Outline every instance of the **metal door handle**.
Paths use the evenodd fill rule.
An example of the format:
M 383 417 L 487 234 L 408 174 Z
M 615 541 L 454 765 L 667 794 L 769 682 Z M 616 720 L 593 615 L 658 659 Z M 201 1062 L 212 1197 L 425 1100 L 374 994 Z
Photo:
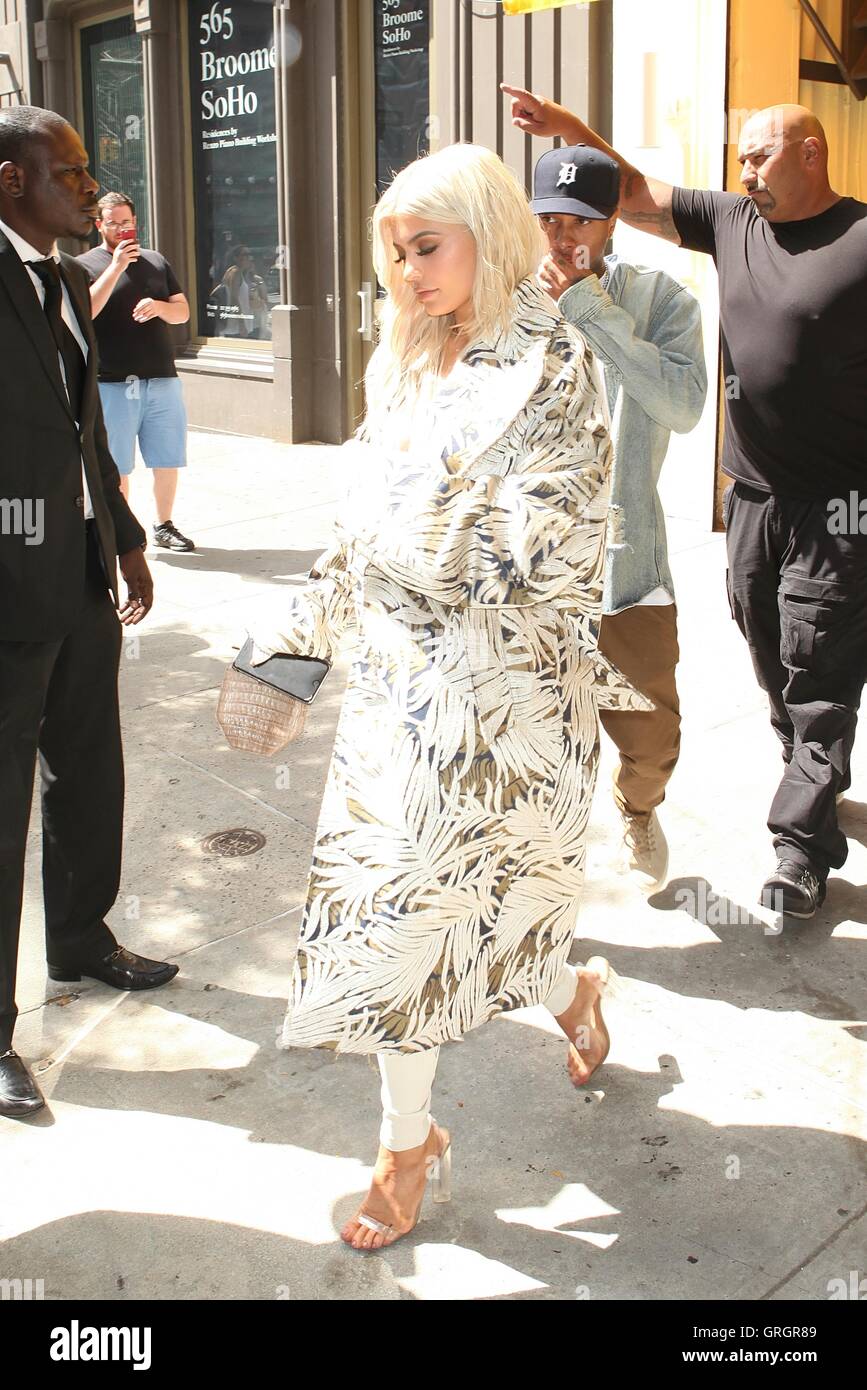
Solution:
M 361 289 L 356 292 L 361 302 L 360 309 L 360 324 L 358 331 L 365 341 L 372 341 L 372 285 L 368 282 L 364 282 Z

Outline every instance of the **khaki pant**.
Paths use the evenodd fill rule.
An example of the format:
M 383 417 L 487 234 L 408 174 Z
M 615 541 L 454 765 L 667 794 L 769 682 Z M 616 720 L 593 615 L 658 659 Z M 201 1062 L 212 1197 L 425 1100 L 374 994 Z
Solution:
M 676 605 L 661 606 L 635 606 L 614 615 L 602 616 L 599 649 L 640 691 L 654 701 L 657 708 L 652 712 L 600 710 L 601 724 L 620 752 L 620 763 L 614 775 L 614 796 L 619 809 L 645 814 L 662 802 L 667 784 L 677 762 L 680 746 L 680 716 L 675 671 L 679 658 Z

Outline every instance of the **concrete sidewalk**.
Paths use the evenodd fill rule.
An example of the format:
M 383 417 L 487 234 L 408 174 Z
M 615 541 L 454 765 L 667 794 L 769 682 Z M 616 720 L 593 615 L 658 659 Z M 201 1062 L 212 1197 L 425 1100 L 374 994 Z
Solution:
M 684 750 L 662 813 L 672 850 L 672 883 L 647 904 L 617 874 L 608 746 L 594 812 L 585 900 L 574 959 L 605 952 L 624 981 L 609 1009 L 613 1051 L 591 1094 L 574 1093 L 565 1074 L 565 1043 L 544 1009 L 509 1014 L 442 1051 L 434 1113 L 453 1130 L 456 1172 L 451 1206 L 425 1205 L 417 1232 L 376 1257 L 347 1253 L 335 1233 L 366 1189 L 376 1148 L 378 1077 L 365 1058 L 276 1049 L 317 814 L 347 666 L 325 686 L 302 742 L 268 763 L 230 752 L 213 721 L 217 689 L 252 604 L 278 600 L 327 543 L 333 502 L 334 450 L 196 433 L 174 520 L 200 547 L 193 555 L 151 554 L 158 596 L 151 618 L 127 638 L 120 682 L 128 781 L 124 881 L 110 924 L 124 945 L 181 962 L 171 986 L 141 997 L 86 981 L 64 996 L 45 979 L 37 818 L 32 821 L 16 1046 L 36 1069 L 51 1106 L 27 1124 L 0 1119 L 5 1202 L 0 1213 L 0 1278 L 44 1279 L 46 1298 L 401 1299 L 825 1299 L 854 1270 L 867 1275 L 866 1162 L 867 737 L 855 748 L 853 793 L 842 812 L 851 854 L 814 921 L 774 932 L 754 902 L 774 858 L 764 820 L 781 763 L 764 704 L 724 599 L 724 543 L 686 519 L 669 522 L 681 625 Z M 202 848 L 208 835 L 235 828 L 258 830 L 266 843 L 251 856 L 221 857 Z M 149 484 L 141 468 L 133 477 L 132 505 L 151 530 Z

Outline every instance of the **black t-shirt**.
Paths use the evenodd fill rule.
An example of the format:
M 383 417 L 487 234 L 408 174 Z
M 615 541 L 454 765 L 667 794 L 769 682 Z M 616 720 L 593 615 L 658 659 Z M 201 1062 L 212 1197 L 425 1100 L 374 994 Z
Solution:
M 174 347 L 168 325 L 157 317 L 144 324 L 137 323 L 132 316 L 133 310 L 141 299 L 147 297 L 163 301 L 182 291 L 172 268 L 163 256 L 153 250 L 142 250 L 139 260 L 130 264 L 119 278 L 113 291 L 101 312 L 94 320 L 99 353 L 99 381 L 123 382 L 131 375 L 144 379 L 176 376 Z M 103 245 L 77 257 L 93 282 L 101 276 L 111 262 L 113 256 Z
M 675 224 L 684 247 L 712 255 L 718 268 L 726 408 L 723 468 L 729 476 L 774 494 L 822 501 L 867 487 L 867 204 L 846 197 L 815 218 L 772 224 L 758 215 L 749 199 L 737 194 L 674 188 L 672 208 Z

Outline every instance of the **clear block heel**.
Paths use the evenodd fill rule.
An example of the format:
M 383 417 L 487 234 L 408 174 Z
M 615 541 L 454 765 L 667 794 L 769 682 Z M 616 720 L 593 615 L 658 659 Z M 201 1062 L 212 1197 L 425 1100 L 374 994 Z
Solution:
M 431 1166 L 430 1172 L 432 1200 L 436 1203 L 448 1203 L 451 1199 L 451 1144 L 450 1139 L 441 1155 L 436 1158 Z

